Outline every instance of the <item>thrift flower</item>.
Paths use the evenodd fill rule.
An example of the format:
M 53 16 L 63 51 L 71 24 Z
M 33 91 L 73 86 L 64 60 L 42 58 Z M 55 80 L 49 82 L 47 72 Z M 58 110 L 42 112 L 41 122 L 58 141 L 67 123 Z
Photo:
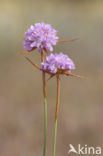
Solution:
M 73 76 L 79 78 L 84 78 L 81 76 L 70 73 L 72 72 L 70 71 L 75 69 L 75 65 L 71 59 L 66 55 L 62 53 L 56 54 L 50 54 L 50 55 L 46 57 L 46 61 L 45 58 L 45 53 L 43 52 L 53 51 L 53 46 L 57 44 L 55 43 L 71 42 L 77 40 L 77 38 L 70 40 L 57 40 L 60 38 L 57 36 L 57 32 L 56 30 L 52 28 L 50 24 L 46 24 L 43 22 L 39 23 L 37 23 L 33 25 L 29 28 L 27 32 L 25 32 L 24 47 L 25 51 L 19 53 L 22 54 L 27 53 L 32 51 L 36 49 L 37 48 L 41 55 L 41 62 L 40 67 L 27 57 L 26 58 L 32 65 L 41 71 L 42 71 L 43 90 L 44 102 L 44 139 L 43 152 L 43 156 L 46 156 L 47 129 L 47 103 L 46 84 L 46 73 L 50 75 L 50 77 L 49 79 L 53 77 L 54 76 L 56 76 L 57 80 L 57 92 L 56 109 L 55 116 L 54 131 L 54 135 L 53 152 L 53 156 L 55 156 L 56 142 L 57 128 L 57 124 L 59 105 L 60 87 L 60 74 L 66 75 L 69 76 Z
M 46 57 L 46 61 L 41 63 L 41 66 L 43 70 L 47 71 L 52 74 L 60 73 L 61 74 L 66 73 L 64 72 L 70 73 L 72 69 L 73 71 L 75 69 L 75 65 L 71 59 L 66 55 L 62 53 L 58 53 L 60 54 L 50 54 L 50 55 Z
M 31 25 L 31 26 L 25 34 L 26 38 L 24 40 L 24 49 L 28 51 L 31 51 L 35 49 L 35 48 L 39 48 L 39 52 L 42 52 L 44 48 L 45 51 L 46 50 L 53 51 L 53 47 L 51 46 L 55 45 L 59 38 L 57 36 L 57 32 L 56 30 L 52 28 L 50 24 L 46 24 L 43 22 L 41 23 L 36 23 L 35 25 Z

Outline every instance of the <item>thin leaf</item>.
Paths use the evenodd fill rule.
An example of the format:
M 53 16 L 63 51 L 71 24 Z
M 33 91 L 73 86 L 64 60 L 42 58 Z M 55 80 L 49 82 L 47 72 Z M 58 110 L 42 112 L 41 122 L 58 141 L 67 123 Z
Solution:
M 27 57 L 25 57 L 31 64 L 37 68 L 37 69 L 42 70 L 42 68 L 41 68 L 30 59 Z
M 17 56 L 20 55 L 27 53 L 29 53 L 29 51 L 24 51 L 16 53 Z
M 68 42 L 72 42 L 79 39 L 80 38 L 75 38 L 71 40 L 61 40 L 57 41 L 57 43 L 61 43 Z
M 17 55 L 20 55 L 28 53 L 36 49 L 38 47 L 34 47 L 30 50 L 27 50 L 17 53 Z
M 75 74 L 69 73 L 65 73 L 65 75 L 69 76 L 78 77 L 76 78 L 88 79 L 86 77 L 77 75 Z
M 50 76 L 47 80 L 47 81 L 54 77 L 56 75 L 54 74 Z

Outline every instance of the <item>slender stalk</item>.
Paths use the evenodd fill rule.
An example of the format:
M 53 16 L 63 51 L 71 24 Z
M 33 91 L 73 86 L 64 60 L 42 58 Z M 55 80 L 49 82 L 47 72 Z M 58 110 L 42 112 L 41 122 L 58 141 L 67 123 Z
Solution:
M 47 97 L 46 93 L 47 95 L 46 90 L 46 83 L 45 72 L 42 72 L 42 77 L 43 85 L 43 89 L 44 103 L 44 143 L 43 152 L 43 156 L 46 156 L 46 147 L 47 133 L 47 102 L 46 98 L 47 100 L 46 96 Z M 44 59 L 44 53 L 42 50 L 41 55 L 41 60 L 43 63 Z
M 54 130 L 54 137 L 53 150 L 53 156 L 55 156 L 56 147 L 56 143 L 57 129 L 57 123 L 58 117 L 59 103 L 60 89 L 60 78 L 58 74 L 57 76 L 57 94 L 56 107 L 55 117 Z

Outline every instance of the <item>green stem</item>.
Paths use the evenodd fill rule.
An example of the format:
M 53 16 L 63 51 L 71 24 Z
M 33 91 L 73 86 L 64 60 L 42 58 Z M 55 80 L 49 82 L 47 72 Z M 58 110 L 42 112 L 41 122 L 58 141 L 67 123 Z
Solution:
M 57 120 L 56 118 L 54 125 L 54 137 L 53 150 L 53 156 L 55 156 L 56 145 L 56 141 L 57 129 Z
M 58 117 L 59 103 L 60 89 L 60 79 L 58 74 L 57 76 L 57 94 L 56 107 L 55 117 L 54 130 L 54 137 L 53 150 L 53 156 L 55 156 L 56 147 L 56 143 L 57 129 L 57 125 Z
M 46 147 L 47 133 L 47 102 L 45 97 L 44 99 L 44 143 L 43 152 L 43 156 L 47 155 L 46 154 Z
M 46 83 L 45 72 L 42 72 L 42 77 L 43 85 L 43 89 L 44 103 L 44 143 L 43 152 L 43 156 L 46 156 L 46 147 L 47 133 L 47 102 L 46 98 L 47 100 L 46 96 L 47 97 L 46 93 L 47 95 L 46 90 Z M 43 63 L 44 59 L 44 52 L 41 52 L 41 60 Z

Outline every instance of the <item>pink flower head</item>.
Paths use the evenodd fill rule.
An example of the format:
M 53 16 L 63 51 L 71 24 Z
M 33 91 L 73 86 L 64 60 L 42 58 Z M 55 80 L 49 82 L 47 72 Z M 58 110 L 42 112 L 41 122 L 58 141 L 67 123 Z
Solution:
M 49 73 L 54 74 L 58 73 L 62 74 L 66 72 L 66 73 L 70 73 L 72 69 L 73 71 L 75 68 L 75 66 L 72 60 L 66 55 L 62 53 L 58 53 L 60 54 L 50 54 L 50 55 L 46 57 L 46 61 L 41 63 L 41 67 L 44 71 L 48 71 Z
M 51 46 L 55 45 L 59 38 L 55 35 L 57 35 L 57 31 L 56 30 L 52 28 L 50 24 L 46 24 L 42 22 L 43 23 L 36 23 L 35 25 L 31 25 L 31 26 L 25 34 L 26 38 L 24 40 L 24 49 L 28 51 L 31 51 L 36 48 L 39 48 L 39 52 L 42 52 L 43 49 L 51 51 L 53 51 L 53 47 Z

